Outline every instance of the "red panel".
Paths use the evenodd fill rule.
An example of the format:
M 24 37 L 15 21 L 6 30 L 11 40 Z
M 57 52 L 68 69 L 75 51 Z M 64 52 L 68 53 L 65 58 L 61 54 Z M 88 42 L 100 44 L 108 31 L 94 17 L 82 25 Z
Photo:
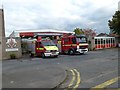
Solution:
M 113 44 L 113 47 L 116 47 L 116 44 Z
M 96 44 L 95 46 L 96 50 L 98 48 Z
M 113 47 L 113 44 L 111 44 L 111 47 Z
M 99 48 L 100 48 L 100 44 L 97 44 L 96 47 Z
M 107 44 L 105 44 L 105 48 L 107 48 Z
M 104 46 L 105 45 L 101 44 L 101 48 L 104 48 Z
M 34 33 L 32 32 L 23 32 L 25 33 L 20 33 L 20 36 L 34 36 Z
M 101 48 L 101 45 L 99 43 L 98 48 Z
M 107 49 L 109 46 L 107 43 L 106 45 Z
M 109 49 L 110 48 L 110 44 L 108 44 Z

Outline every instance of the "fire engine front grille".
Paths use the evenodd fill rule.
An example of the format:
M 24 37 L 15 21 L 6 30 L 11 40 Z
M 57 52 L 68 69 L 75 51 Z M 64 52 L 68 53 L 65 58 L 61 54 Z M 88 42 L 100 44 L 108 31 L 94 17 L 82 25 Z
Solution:
M 51 50 L 51 52 L 56 52 L 58 50 Z
M 81 49 L 85 49 L 87 47 L 83 46 L 78 47 Z

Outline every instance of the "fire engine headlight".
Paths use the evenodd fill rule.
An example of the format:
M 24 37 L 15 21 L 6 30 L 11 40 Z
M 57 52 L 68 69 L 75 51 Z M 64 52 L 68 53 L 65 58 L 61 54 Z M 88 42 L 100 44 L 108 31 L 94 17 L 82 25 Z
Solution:
M 44 51 L 48 53 L 51 51 L 49 50 Z

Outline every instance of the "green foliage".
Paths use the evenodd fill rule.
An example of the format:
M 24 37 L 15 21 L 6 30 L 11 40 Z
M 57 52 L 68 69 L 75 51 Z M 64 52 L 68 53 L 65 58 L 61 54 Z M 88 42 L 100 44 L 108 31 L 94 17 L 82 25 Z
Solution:
M 81 30 L 83 29 L 78 28 L 74 29 L 73 33 L 74 31 L 76 35 L 77 34 L 80 35 L 78 34 L 83 34 L 85 33 Z
M 16 55 L 14 54 L 10 54 L 10 58 L 13 59 L 17 58 L 16 57 Z
M 91 41 L 89 39 L 88 44 L 91 44 Z
M 113 34 L 115 34 L 120 35 L 120 11 L 116 11 L 112 18 L 112 20 L 109 20 L 108 23 L 109 27 Z

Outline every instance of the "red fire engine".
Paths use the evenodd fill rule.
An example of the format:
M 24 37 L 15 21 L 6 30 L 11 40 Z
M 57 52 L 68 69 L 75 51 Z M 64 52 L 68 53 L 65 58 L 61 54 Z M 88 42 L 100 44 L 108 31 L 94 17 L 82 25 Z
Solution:
M 83 53 L 88 52 L 88 48 L 87 37 L 86 39 L 85 35 L 69 35 L 71 36 L 62 37 L 60 41 L 58 41 L 58 45 L 57 45 L 59 49 L 59 52 L 62 53 L 72 55 L 76 53 L 85 54 Z
M 22 44 L 23 42 L 26 46 L 28 52 L 29 51 L 32 57 L 33 55 L 42 56 L 43 58 L 46 57 L 52 56 L 57 57 L 59 55 L 58 48 L 52 41 L 52 40 L 45 38 L 47 39 L 41 39 L 43 38 L 39 37 L 36 39 L 30 39 L 22 40 Z

